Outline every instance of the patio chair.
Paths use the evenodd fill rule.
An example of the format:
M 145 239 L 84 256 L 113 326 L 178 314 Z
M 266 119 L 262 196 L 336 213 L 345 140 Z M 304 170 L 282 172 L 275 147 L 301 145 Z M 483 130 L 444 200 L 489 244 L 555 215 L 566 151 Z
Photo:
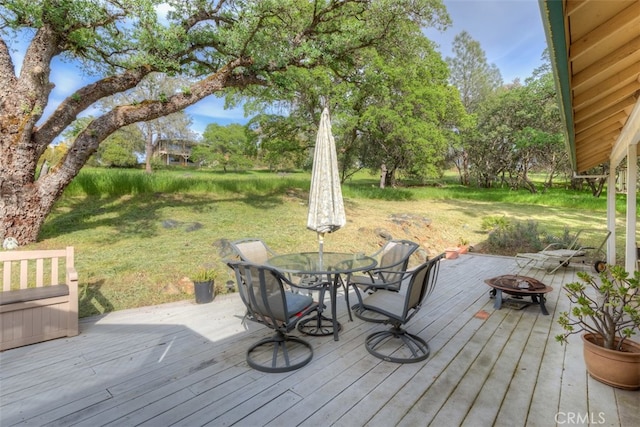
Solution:
M 373 333 L 366 337 L 365 346 L 369 353 L 380 359 L 397 363 L 412 363 L 424 360 L 429 356 L 429 347 L 426 341 L 420 337 L 406 331 L 403 327 L 415 316 L 435 287 L 439 270 L 439 261 L 444 258 L 445 254 L 441 254 L 412 270 L 404 272 L 402 280 L 407 282 L 399 292 L 385 289 L 381 289 L 371 294 L 363 293 L 359 287 L 355 288 L 361 309 L 355 312 L 356 316 L 366 321 L 390 324 L 392 328 Z
M 370 256 L 378 260 L 376 267 L 359 275 L 350 275 L 346 278 L 345 287 L 345 299 L 349 313 L 350 321 L 352 319 L 350 310 L 358 310 L 358 304 L 350 307 L 349 298 L 349 286 L 357 287 L 366 292 L 373 292 L 379 289 L 383 289 L 397 291 L 400 289 L 404 273 L 407 269 L 411 255 L 420 247 L 417 243 L 407 240 L 389 240 L 382 248 Z
M 275 256 L 275 252 L 271 250 L 265 242 L 260 239 L 254 238 L 246 238 L 231 242 L 230 245 L 241 261 L 259 264 L 265 264 L 269 258 Z
M 256 238 L 246 238 L 230 242 L 231 247 L 241 261 L 264 265 L 268 263 L 268 259 L 277 255 L 263 240 Z M 315 279 L 306 275 L 296 275 L 287 273 L 286 276 L 289 282 L 297 286 L 306 286 L 305 282 L 311 282 Z M 300 292 L 300 288 L 294 287 L 288 289 L 294 292 Z
M 515 257 L 516 262 L 521 270 L 528 266 L 538 268 L 545 269 L 548 274 L 553 274 L 561 267 L 567 267 L 572 263 L 591 264 L 595 272 L 599 273 L 605 270 L 606 266 L 606 254 L 604 248 L 611 232 L 607 230 L 604 232 L 600 230 L 583 230 L 578 231 L 568 247 L 562 248 L 562 243 L 551 243 L 541 251 L 536 253 L 517 253 Z M 591 232 L 591 237 L 587 243 L 583 244 L 584 236 Z
M 250 346 L 246 354 L 246 358 L 248 365 L 257 370 L 271 373 L 292 371 L 300 368 L 310 362 L 313 356 L 313 350 L 311 344 L 300 338 L 287 334 L 296 327 L 299 320 L 312 312 L 317 310 L 318 306 L 310 296 L 292 292 L 285 290 L 284 284 L 290 281 L 275 269 L 267 266 L 239 261 L 230 261 L 226 264 L 234 270 L 240 296 L 247 309 L 244 320 L 250 320 L 264 325 L 274 330 L 276 335 L 262 339 Z

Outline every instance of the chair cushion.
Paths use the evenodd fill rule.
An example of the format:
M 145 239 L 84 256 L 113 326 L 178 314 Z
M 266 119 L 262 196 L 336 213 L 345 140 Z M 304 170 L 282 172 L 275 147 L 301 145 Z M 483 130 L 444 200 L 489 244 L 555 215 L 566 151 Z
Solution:
M 313 300 L 311 296 L 297 293 L 289 292 L 285 292 L 285 294 L 287 305 L 287 309 L 289 317 L 292 317 L 303 311 L 313 303 Z
M 69 295 L 69 291 L 68 286 L 63 284 L 64 285 L 57 285 L 22 289 L 0 292 L 0 305 L 4 305 L 56 297 Z

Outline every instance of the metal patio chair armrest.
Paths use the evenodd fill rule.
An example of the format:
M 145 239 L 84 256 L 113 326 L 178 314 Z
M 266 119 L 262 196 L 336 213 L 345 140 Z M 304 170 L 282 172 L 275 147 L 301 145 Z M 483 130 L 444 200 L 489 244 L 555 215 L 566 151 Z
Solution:
M 274 268 L 265 265 L 239 261 L 230 261 L 226 264 L 234 270 L 240 297 L 246 308 L 245 320 L 251 320 L 261 324 L 273 330 L 275 335 L 260 340 L 249 347 L 246 354 L 246 360 L 249 366 L 257 370 L 265 372 L 286 372 L 298 369 L 310 362 L 313 356 L 313 349 L 310 343 L 288 333 L 294 330 L 301 319 L 314 311 L 318 311 L 318 305 L 310 296 L 286 290 L 286 285 L 293 285 L 281 272 Z
M 426 340 L 415 334 L 408 332 L 405 327 L 418 311 L 423 307 L 426 300 L 433 291 L 437 280 L 440 260 L 444 258 L 444 253 L 422 264 L 414 269 L 404 271 L 401 280 L 406 282 L 406 292 L 401 293 L 384 290 L 365 296 L 356 289 L 359 302 L 360 310 L 354 312 L 356 316 L 365 321 L 391 325 L 389 329 L 375 332 L 365 337 L 365 347 L 370 354 L 385 361 L 400 363 L 412 363 L 424 360 L 429 356 L 430 352 L 429 346 Z

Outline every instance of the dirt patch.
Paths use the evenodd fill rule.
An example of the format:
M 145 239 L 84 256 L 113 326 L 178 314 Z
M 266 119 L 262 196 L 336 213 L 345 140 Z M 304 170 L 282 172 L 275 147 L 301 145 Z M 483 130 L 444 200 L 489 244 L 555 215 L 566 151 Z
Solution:
M 481 242 L 487 238 L 486 232 L 480 230 L 482 218 L 486 213 L 476 210 L 471 210 L 460 204 L 436 201 L 384 202 L 353 200 L 345 202 L 347 226 L 331 235 L 332 242 L 346 250 L 362 251 L 365 244 L 373 250 L 382 246 L 387 239 L 406 239 L 418 242 L 429 257 L 443 252 L 447 247 L 455 247 L 463 241 L 469 243 L 474 251 L 481 247 Z

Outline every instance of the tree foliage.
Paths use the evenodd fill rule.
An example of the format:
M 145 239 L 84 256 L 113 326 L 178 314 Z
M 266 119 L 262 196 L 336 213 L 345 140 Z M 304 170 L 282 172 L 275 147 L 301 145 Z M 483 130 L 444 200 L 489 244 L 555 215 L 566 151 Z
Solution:
M 486 55 L 479 42 L 473 39 L 468 32 L 464 31 L 455 36 L 452 47 L 455 56 L 446 59 L 451 72 L 450 79 L 453 85 L 457 87 L 460 93 L 462 103 L 469 114 L 475 114 L 483 103 L 502 85 L 502 78 L 496 65 L 487 63 Z M 470 184 L 470 172 L 469 145 L 473 138 L 474 127 L 467 127 L 460 130 L 458 139 L 449 148 L 449 156 L 459 171 L 461 183 L 466 185 Z
M 365 68 L 364 78 L 373 80 L 354 89 L 363 100 L 358 127 L 360 154 L 359 162 L 373 170 L 379 170 L 384 163 L 386 171 L 385 185 L 395 185 L 397 172 L 402 171 L 414 178 L 423 179 L 439 176 L 443 167 L 447 144 L 452 137 L 454 129 L 461 126 L 464 114 L 457 90 L 448 84 L 448 73 L 445 63 L 429 42 L 425 41 L 421 44 L 416 44 L 416 55 L 393 58 L 386 58 L 376 55 Z
M 472 173 L 481 187 L 490 187 L 497 183 L 504 184 L 514 189 L 523 188 L 535 193 L 537 189 L 528 176 L 531 171 L 547 173 L 546 185 L 550 186 L 555 175 L 568 165 L 568 159 L 564 148 L 558 107 L 556 102 L 554 85 L 551 73 L 547 71 L 541 71 L 528 78 L 525 85 L 517 83 L 503 87 L 478 106 L 478 126 L 468 146 L 469 156 L 472 166 Z
M 352 68 L 360 50 L 375 48 L 383 52 L 406 41 L 422 27 L 430 25 L 447 13 L 440 0 L 259 0 L 251 1 L 111 0 L 9 0 L 0 4 L 0 174 L 0 239 L 12 235 L 22 244 L 35 241 L 41 226 L 57 198 L 106 138 L 122 127 L 175 113 L 210 95 L 237 94 L 253 86 L 270 87 L 276 94 L 292 89 L 285 72 L 292 68 L 312 69 L 321 66 L 340 74 Z M 157 72 L 188 77 L 188 84 L 178 92 L 161 94 L 134 103 L 118 105 L 95 117 L 70 143 L 68 151 L 52 171 L 35 181 L 38 161 L 49 145 L 86 110 L 100 100 L 137 87 L 149 75 Z M 58 58 L 79 64 L 95 80 L 66 97 L 50 115 L 43 116 L 52 92 L 51 71 Z M 25 39 L 29 42 L 17 74 L 10 51 Z
M 238 124 L 231 124 L 227 126 L 222 126 L 213 122 L 207 126 L 204 132 L 200 143 L 193 148 L 191 158 L 194 162 L 198 162 L 209 167 L 221 167 L 225 172 L 230 168 L 236 170 L 249 168 L 254 164 L 250 159 L 251 150 L 248 145 L 248 141 L 245 127 Z
M 486 55 L 479 42 L 473 39 L 467 31 L 463 31 L 455 36 L 452 48 L 455 56 L 446 58 L 451 74 L 451 81 L 459 90 L 462 102 L 468 113 L 474 113 L 480 104 L 498 88 L 502 85 L 502 78 L 499 70 L 495 64 L 489 64 L 486 59 Z
M 361 51 L 354 60 L 355 66 L 339 74 L 331 74 L 322 69 L 291 71 L 286 77 L 295 83 L 296 91 L 290 92 L 285 115 L 264 114 L 260 119 L 261 152 L 267 156 L 278 155 L 295 155 L 292 159 L 302 165 L 309 165 L 320 115 L 325 106 L 329 106 L 343 180 L 359 169 L 365 167 L 377 172 L 384 164 L 386 169 L 383 183 L 395 186 L 397 174 L 401 172 L 407 176 L 422 179 L 439 175 L 444 165 L 444 155 L 449 140 L 456 137 L 454 130 L 464 126 L 465 113 L 456 90 L 448 84 L 448 73 L 446 65 L 429 40 L 417 30 L 406 42 L 383 51 L 369 49 Z M 250 105 L 253 110 L 262 111 L 271 108 L 269 94 L 256 93 Z
M 496 66 L 487 64 L 484 52 L 477 41 L 473 40 L 468 33 L 463 32 L 454 39 L 454 58 L 446 58 L 451 70 L 451 80 L 460 91 L 462 101 L 467 111 L 473 115 L 475 123 L 460 130 L 458 143 L 450 146 L 449 157 L 457 167 L 463 184 L 469 185 L 473 177 L 479 186 L 490 187 L 498 183 L 515 189 L 525 188 L 532 192 L 538 191 L 528 176 L 531 171 L 547 173 L 545 185 L 550 187 L 556 174 L 566 171 L 568 160 L 563 144 L 560 119 L 552 73 L 547 51 L 542 54 L 543 63 L 523 84 L 518 80 L 504 86 Z

